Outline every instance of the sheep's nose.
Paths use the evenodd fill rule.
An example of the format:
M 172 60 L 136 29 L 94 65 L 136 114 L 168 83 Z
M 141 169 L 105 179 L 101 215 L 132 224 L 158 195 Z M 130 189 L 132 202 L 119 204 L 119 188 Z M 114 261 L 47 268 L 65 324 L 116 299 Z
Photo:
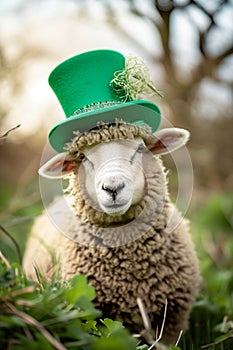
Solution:
M 113 200 L 115 201 L 116 198 L 119 193 L 125 186 L 126 185 L 122 182 L 123 183 L 113 185 L 103 184 L 102 186 L 102 190 L 106 191 L 111 197 L 112 195 Z

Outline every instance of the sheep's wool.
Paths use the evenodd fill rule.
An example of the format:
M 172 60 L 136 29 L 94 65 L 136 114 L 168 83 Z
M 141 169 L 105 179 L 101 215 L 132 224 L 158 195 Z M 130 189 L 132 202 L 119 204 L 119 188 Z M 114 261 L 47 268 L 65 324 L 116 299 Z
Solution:
M 151 128 L 146 125 L 128 124 L 121 120 L 116 119 L 114 124 L 110 124 L 99 122 L 96 128 L 89 130 L 84 133 L 74 132 L 75 136 L 72 141 L 66 144 L 65 147 L 70 154 L 71 155 L 78 155 L 82 148 L 88 146 L 92 146 L 102 142 L 107 142 L 111 140 L 135 139 L 137 137 L 142 137 L 142 138 L 148 146 L 152 141 L 154 137 L 151 133 Z
M 187 327 L 189 313 L 197 292 L 199 281 L 199 275 L 198 262 L 190 235 L 188 222 L 182 219 L 179 213 L 171 203 L 167 192 L 166 173 L 159 158 L 155 157 L 146 169 L 148 190 L 142 201 L 129 209 L 127 213 L 119 218 L 109 216 L 92 208 L 79 182 L 77 174 L 79 169 L 70 178 L 70 190 L 73 200 L 73 213 L 64 211 L 59 202 L 54 204 L 54 212 L 66 228 L 68 234 L 64 235 L 60 230 L 51 224 L 45 214 L 38 218 L 35 224 L 32 235 L 29 241 L 24 259 L 24 265 L 27 275 L 36 279 L 33 269 L 35 263 L 49 279 L 54 269 L 51 254 L 53 250 L 59 262 L 61 280 L 67 280 L 79 273 L 86 275 L 89 281 L 96 289 L 96 296 L 95 305 L 103 311 L 103 317 L 110 317 L 123 320 L 124 324 L 131 327 L 133 331 L 139 332 L 143 330 L 142 320 L 137 303 L 137 298 L 141 298 L 144 303 L 154 330 L 161 325 L 164 314 L 164 307 L 166 300 L 168 305 L 165 326 L 162 340 L 167 344 L 171 342 L 175 343 L 180 332 Z M 133 139 L 140 135 L 148 146 L 154 139 L 148 126 L 129 125 L 118 121 L 113 125 L 100 124 L 97 128 L 82 135 L 78 133 L 66 147 L 71 156 L 79 156 L 83 147 L 118 139 Z M 148 213 L 148 221 L 139 215 L 143 212 Z M 153 211 L 158 214 L 152 216 Z M 168 230 L 169 224 L 172 229 Z M 77 220 L 73 221 L 74 216 Z
M 94 208 L 82 185 L 79 181 L 79 177 L 75 174 L 71 176 L 68 190 L 72 195 L 73 200 L 71 205 L 75 214 L 75 221 L 73 225 L 73 231 L 69 224 L 68 236 L 72 239 L 86 245 L 92 246 L 93 245 L 108 247 L 112 248 L 117 246 L 126 244 L 139 238 L 145 233 L 151 231 L 151 227 L 156 224 L 156 227 L 160 226 L 160 217 L 163 217 L 164 207 L 169 200 L 164 184 L 166 181 L 166 175 L 162 166 L 161 161 L 157 158 L 157 162 L 149 163 L 148 166 L 149 169 L 145 169 L 147 184 L 147 189 L 143 199 L 138 204 L 131 206 L 127 212 L 120 216 L 111 216 L 101 211 Z M 77 230 L 77 219 L 86 224 Z M 169 220 L 167 216 L 166 222 Z
M 113 247 L 128 243 L 140 237 L 145 233 L 151 230 L 151 226 L 159 219 L 166 201 L 169 201 L 164 184 L 166 181 L 166 174 L 161 161 L 158 156 L 154 162 L 151 155 L 149 160 L 144 162 L 144 170 L 146 174 L 147 190 L 143 200 L 131 207 L 124 215 L 118 216 L 111 216 L 95 208 L 86 194 L 85 187 L 80 184 L 78 175 L 79 169 L 70 177 L 70 184 L 68 190 L 72 195 L 73 199 L 73 210 L 76 216 L 79 220 L 89 226 L 87 231 L 85 228 L 85 235 L 80 228 L 74 232 L 69 229 L 69 238 L 70 238 L 88 245 L 98 245 L 102 246 Z M 133 139 L 136 137 L 142 137 L 146 144 L 150 143 L 153 136 L 149 127 L 140 125 L 127 124 L 121 121 L 116 121 L 115 125 L 100 124 L 98 128 L 77 136 L 73 140 L 70 144 L 67 144 L 67 148 L 71 156 L 78 156 L 84 146 L 92 146 L 101 142 L 107 142 L 111 140 Z M 78 223 L 74 223 L 74 229 Z

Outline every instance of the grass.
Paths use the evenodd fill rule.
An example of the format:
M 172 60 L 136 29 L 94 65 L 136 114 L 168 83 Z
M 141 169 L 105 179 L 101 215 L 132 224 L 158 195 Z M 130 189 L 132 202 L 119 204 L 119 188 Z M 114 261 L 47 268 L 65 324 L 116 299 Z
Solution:
M 232 216 L 232 194 L 219 194 L 211 197 L 200 208 L 196 208 L 192 213 L 190 218 L 193 225 L 194 240 L 197 248 L 202 276 L 201 286 L 198 298 L 193 307 L 190 320 L 190 329 L 183 338 L 182 349 L 200 349 L 205 345 L 212 343 L 214 345 L 203 348 L 211 350 L 233 350 L 233 344 L 233 257 Z
M 0 223 L 11 235 L 17 242 L 22 253 L 25 248 L 26 241 L 35 217 L 40 214 L 43 208 L 41 202 L 38 181 L 34 180 L 33 182 L 21 185 L 15 187 L 11 184 L 7 184 L 5 180 L 0 186 Z M 9 261 L 15 261 L 20 262 L 14 245 L 9 237 L 1 232 L 0 233 L 1 251 L 8 257 Z
M 4 349 L 41 349 L 48 350 L 52 349 L 63 350 L 71 348 L 83 350 L 99 350 L 108 349 L 117 350 L 120 346 L 122 350 L 132 350 L 136 348 L 136 341 L 123 326 L 121 323 L 107 318 L 100 320 L 101 312 L 93 307 L 92 301 L 95 297 L 95 292 L 94 288 L 87 284 L 85 276 L 79 275 L 75 276 L 67 283 L 60 283 L 56 275 L 51 282 L 47 282 L 38 274 L 39 280 L 38 284 L 25 278 L 22 272 L 20 265 L 15 263 L 11 264 L 1 255 L 0 272 L 0 301 L 2 311 L 0 317 L 0 331 L 1 347 Z
M 101 311 L 95 309 L 92 303 L 95 293 L 92 287 L 88 286 L 84 276 L 76 276 L 68 283 L 61 285 L 57 276 L 49 283 L 39 276 L 40 283 L 36 284 L 23 276 L 19 259 L 11 239 L 1 232 L 0 236 L 1 250 L 7 259 L 2 258 L 0 265 L 0 307 L 3 311 L 0 317 L 0 344 L 2 348 L 11 349 L 67 349 L 104 350 L 127 349 L 148 350 L 148 346 L 137 341 L 120 323 L 110 319 L 101 320 Z M 190 319 L 190 329 L 182 336 L 178 346 L 170 349 L 195 350 L 203 349 L 214 350 L 233 350 L 233 248 L 232 225 L 232 194 L 219 194 L 211 197 L 202 204 L 194 202 L 189 214 L 192 225 L 193 238 L 195 242 L 200 262 L 202 277 L 199 295 L 193 307 Z M 32 184 L 18 195 L 17 201 L 13 200 L 14 191 L 6 186 L 1 191 L 1 204 L 4 209 L 1 214 L 1 223 L 10 233 L 18 243 L 20 250 L 24 250 L 25 243 L 34 217 L 40 213 L 42 209 L 36 186 Z

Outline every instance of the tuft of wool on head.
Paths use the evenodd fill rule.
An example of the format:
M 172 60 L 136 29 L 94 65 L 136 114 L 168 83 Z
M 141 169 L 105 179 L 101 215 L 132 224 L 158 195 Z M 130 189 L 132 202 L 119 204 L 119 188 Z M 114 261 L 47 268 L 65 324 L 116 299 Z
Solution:
M 99 122 L 96 128 L 87 131 L 83 133 L 78 132 L 74 132 L 75 137 L 70 142 L 65 145 L 65 149 L 68 151 L 71 156 L 76 156 L 78 157 L 83 147 L 89 146 L 93 146 L 99 143 L 103 142 L 107 142 L 111 140 L 115 140 L 134 139 L 138 137 L 141 137 L 147 145 L 151 143 L 154 138 L 152 134 L 151 129 L 148 125 L 142 124 L 138 125 L 134 124 L 129 124 L 121 120 L 116 119 L 114 123 L 107 123 Z

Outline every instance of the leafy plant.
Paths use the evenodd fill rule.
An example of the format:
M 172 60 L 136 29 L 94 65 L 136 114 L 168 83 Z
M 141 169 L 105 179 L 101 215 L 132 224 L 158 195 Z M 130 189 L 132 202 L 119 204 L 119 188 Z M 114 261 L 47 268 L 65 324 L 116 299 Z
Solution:
M 80 275 L 76 275 L 68 282 L 61 284 L 55 276 L 51 282 L 47 282 L 41 278 L 38 284 L 26 278 L 22 272 L 21 265 L 14 263 L 11 264 L 1 255 L 0 266 L 0 307 L 2 311 L 0 317 L 0 331 L 1 347 L 11 349 L 43 349 L 47 350 L 54 349 L 62 350 L 72 348 L 83 350 L 102 350 L 107 349 L 116 350 L 120 349 L 125 350 L 136 349 L 136 341 L 123 326 L 121 322 L 116 321 L 106 318 L 100 320 L 101 312 L 95 308 L 92 302 L 95 297 L 95 291 L 93 287 L 87 284 L 86 276 Z
M 233 350 L 233 296 L 232 292 L 233 288 L 233 262 L 232 258 L 233 254 L 232 223 L 232 193 L 213 195 L 204 203 L 195 210 L 191 217 L 193 235 L 199 257 L 202 278 L 201 282 L 199 295 L 197 300 L 193 307 L 190 320 L 190 328 L 183 338 L 181 348 L 185 350 L 207 349 L 212 350 Z
M 93 307 L 93 300 L 95 296 L 95 290 L 87 284 L 85 276 L 76 276 L 67 283 L 60 283 L 58 274 L 53 277 L 52 281 L 47 282 L 37 270 L 39 284 L 25 278 L 19 263 L 9 263 L 1 254 L 0 267 L 0 348 L 7 349 L 45 349 L 110 350 L 120 349 L 147 350 L 151 347 L 136 340 L 121 323 L 107 318 L 101 320 L 101 312 Z M 183 334 L 177 346 L 170 346 L 169 350 L 233 350 L 233 261 L 232 216 L 231 212 L 232 204 L 232 196 L 228 194 L 221 194 L 210 198 L 191 213 L 191 218 L 193 236 L 199 257 L 202 277 L 199 295 L 191 313 L 189 330 Z M 21 233 L 23 229 L 21 225 L 19 232 L 15 232 L 15 239 L 20 242 Z M 4 244 L 1 244 L 1 248 L 8 257 Z M 13 261 L 12 254 L 9 261 Z

